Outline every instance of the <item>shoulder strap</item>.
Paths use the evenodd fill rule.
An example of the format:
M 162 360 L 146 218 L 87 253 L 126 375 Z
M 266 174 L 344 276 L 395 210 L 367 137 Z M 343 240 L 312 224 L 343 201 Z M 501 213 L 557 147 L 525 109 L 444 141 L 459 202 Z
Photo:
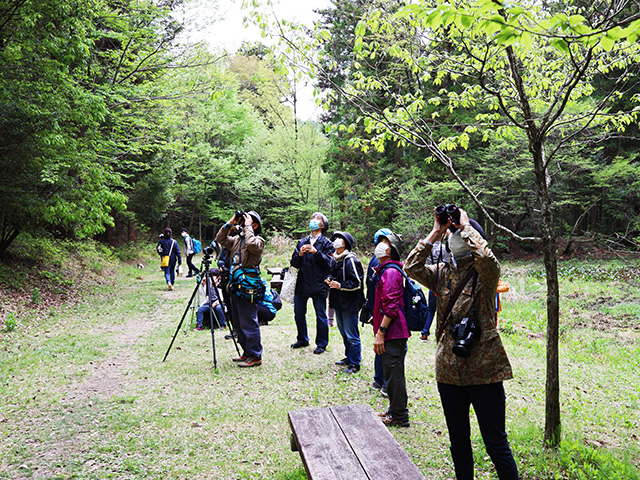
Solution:
M 351 261 L 352 267 L 355 275 L 358 279 L 358 288 L 363 288 L 362 282 L 359 275 L 357 270 L 356 267 L 354 259 L 356 258 L 356 255 L 352 253 L 349 253 L 345 259 L 345 261 L 348 257 Z M 343 268 L 343 282 L 346 281 L 346 269 Z
M 437 333 L 436 340 L 439 341 L 448 321 L 448 318 L 456 301 L 464 288 L 474 274 L 477 276 L 477 272 L 473 266 L 458 287 L 455 292 L 454 292 L 444 313 L 442 322 L 440 328 Z M 474 290 L 475 288 L 475 281 L 474 283 Z
M 237 267 L 242 267 L 241 249 L 244 242 L 244 237 L 241 237 L 241 239 L 240 244 L 236 253 L 232 259 L 231 262 L 231 268 L 233 269 L 234 265 Z M 236 264 L 236 259 L 238 260 Z
M 410 281 L 407 275 L 402 268 L 397 265 L 397 264 L 392 263 L 383 267 L 380 271 L 380 276 L 381 278 L 383 272 L 390 267 L 395 269 L 400 272 L 406 281 Z
M 171 256 L 174 244 L 177 243 L 176 240 L 172 239 L 172 241 L 169 253 L 168 255 Z

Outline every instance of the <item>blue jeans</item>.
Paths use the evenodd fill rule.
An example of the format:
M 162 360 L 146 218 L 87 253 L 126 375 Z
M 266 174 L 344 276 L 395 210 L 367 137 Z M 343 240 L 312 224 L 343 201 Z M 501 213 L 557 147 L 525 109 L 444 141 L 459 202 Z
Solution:
M 226 323 L 224 312 L 221 306 L 217 305 L 214 309 L 214 318 L 213 316 L 214 327 L 212 328 L 216 328 L 216 320 L 220 327 L 225 327 Z M 197 326 L 203 326 L 204 316 L 205 314 L 208 315 L 210 311 L 209 304 L 198 307 L 196 314 Z
M 518 470 L 508 442 L 505 426 L 505 395 L 502 382 L 492 384 L 463 386 L 438 383 L 438 387 L 448 429 L 451 444 L 450 448 L 454 465 L 457 480 L 474 480 L 474 464 L 472 448 L 470 437 L 470 406 L 473 405 L 474 410 L 487 451 L 495 467 L 500 480 L 518 480 Z
M 386 385 L 383 372 L 383 362 L 382 355 L 375 354 L 374 363 L 374 382 L 375 382 L 383 387 L 387 386 Z
M 350 364 L 359 368 L 361 364 L 361 343 L 358 326 L 358 311 L 342 311 L 335 309 L 335 316 L 338 328 L 342 336 L 345 347 L 345 355 Z
M 421 335 L 428 336 L 430 328 L 432 324 L 436 311 L 436 296 L 433 291 L 429 290 L 428 295 L 428 301 L 427 318 L 424 326 L 422 330 Z
M 170 260 L 169 266 L 165 267 L 161 267 L 164 272 L 166 282 L 169 284 L 173 285 L 175 282 L 175 272 L 176 260 L 173 256 Z
M 324 348 L 328 345 L 329 335 L 328 319 L 326 313 L 326 294 L 319 294 L 308 297 L 297 293 L 294 298 L 294 315 L 297 328 L 297 340 L 300 342 L 309 343 L 306 318 L 307 304 L 308 298 L 312 299 L 317 321 L 316 326 L 316 335 L 315 342 L 318 347 Z

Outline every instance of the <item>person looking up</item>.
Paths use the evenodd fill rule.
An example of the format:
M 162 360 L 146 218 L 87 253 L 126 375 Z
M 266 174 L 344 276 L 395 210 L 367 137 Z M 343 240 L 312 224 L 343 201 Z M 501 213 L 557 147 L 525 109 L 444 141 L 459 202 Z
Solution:
M 329 296 L 329 305 L 334 308 L 338 328 L 342 337 L 345 348 L 345 358 L 336 362 L 337 365 L 346 366 L 342 373 L 355 373 L 360 370 L 361 362 L 361 343 L 358 325 L 358 314 L 364 303 L 363 286 L 363 268 L 356 256 L 351 250 L 354 245 L 354 239 L 349 233 L 337 231 L 331 237 L 335 251 L 331 259 L 330 274 L 326 281 L 330 289 Z
M 474 476 L 474 460 L 470 435 L 470 411 L 471 405 L 478 421 L 485 446 L 500 480 L 518 480 L 518 470 L 510 448 L 505 427 L 506 403 L 503 381 L 513 378 L 511 366 L 496 327 L 495 316 L 497 287 L 500 274 L 500 265 L 487 243 L 465 211 L 449 204 L 447 214 L 441 219 L 436 211 L 432 229 L 425 239 L 419 241 L 408 257 L 405 268 L 408 275 L 436 293 L 436 379 L 450 438 L 450 448 L 457 480 L 472 480 Z M 448 244 L 452 257 L 443 265 L 429 265 L 425 263 L 436 242 L 450 229 Z
M 308 299 L 312 300 L 316 316 L 316 333 L 314 354 L 321 354 L 325 352 L 329 339 L 329 329 L 326 311 L 326 305 L 328 286 L 325 281 L 329 274 L 331 256 L 335 250 L 331 241 L 324 236 L 328 228 L 328 218 L 320 212 L 315 212 L 311 217 L 309 223 L 310 234 L 299 241 L 293 253 L 290 264 L 299 270 L 296 283 L 294 299 L 294 314 L 297 330 L 297 341 L 290 346 L 294 349 L 309 346 L 309 340 L 307 328 L 306 315 Z
M 230 275 L 232 276 L 236 268 L 255 268 L 259 266 L 264 249 L 265 241 L 260 235 L 261 231 L 261 218 L 255 211 L 251 211 L 238 218 L 236 214 L 219 230 L 216 239 L 221 246 L 229 250 L 230 264 Z M 257 312 L 257 304 L 232 293 L 229 295 L 231 307 L 231 320 L 243 351 L 242 355 L 233 359 L 240 367 L 254 367 L 262 364 L 262 356 L 263 350 Z M 234 225 L 241 225 L 240 235 L 230 236 L 229 233 Z
M 400 237 L 394 233 L 380 235 L 375 250 L 375 254 L 380 264 L 374 270 L 378 279 L 375 289 L 375 294 L 373 315 L 374 343 L 374 353 L 382 355 L 383 371 L 390 406 L 386 412 L 379 414 L 385 424 L 389 426 L 410 427 L 407 404 L 408 400 L 405 376 L 405 362 L 407 343 L 410 333 L 404 313 L 404 277 L 401 272 L 403 265 L 399 260 L 402 249 L 402 243 Z

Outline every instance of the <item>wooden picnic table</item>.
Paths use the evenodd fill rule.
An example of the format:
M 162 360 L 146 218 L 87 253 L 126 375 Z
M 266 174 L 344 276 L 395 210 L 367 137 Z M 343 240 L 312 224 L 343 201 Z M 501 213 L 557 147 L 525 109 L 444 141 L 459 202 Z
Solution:
M 280 292 L 282 286 L 283 280 L 281 276 L 283 269 L 282 267 L 269 267 L 266 272 L 272 276 L 270 283 L 270 287 L 279 292 Z
M 423 476 L 403 449 L 369 405 L 363 404 L 291 411 L 288 416 L 292 431 L 291 446 L 294 451 L 299 451 L 309 479 L 320 480 L 424 480 Z

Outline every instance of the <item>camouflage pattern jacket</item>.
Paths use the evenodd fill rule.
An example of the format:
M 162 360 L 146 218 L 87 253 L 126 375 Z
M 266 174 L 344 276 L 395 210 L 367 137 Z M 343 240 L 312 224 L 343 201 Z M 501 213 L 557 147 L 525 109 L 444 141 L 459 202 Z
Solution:
M 424 264 L 432 251 L 432 244 L 423 240 L 411 251 L 404 268 L 408 275 L 437 294 L 437 323 L 436 332 L 443 332 L 437 340 L 436 361 L 436 382 L 462 386 L 496 383 L 513 378 L 512 369 L 495 324 L 496 291 L 500 273 L 500 266 L 485 240 L 472 226 L 466 225 L 461 232 L 461 236 L 471 249 L 471 254 L 458 259 L 456 268 L 452 259 L 440 266 Z M 461 358 L 453 353 L 452 348 L 455 343 L 450 327 L 470 314 L 473 302 L 472 296 L 474 280 L 472 276 L 460 294 L 447 320 L 447 325 L 443 325 L 445 311 L 453 294 L 474 265 L 478 275 L 477 282 L 473 296 L 477 297 L 475 305 L 481 328 L 480 337 L 473 342 L 470 358 Z

